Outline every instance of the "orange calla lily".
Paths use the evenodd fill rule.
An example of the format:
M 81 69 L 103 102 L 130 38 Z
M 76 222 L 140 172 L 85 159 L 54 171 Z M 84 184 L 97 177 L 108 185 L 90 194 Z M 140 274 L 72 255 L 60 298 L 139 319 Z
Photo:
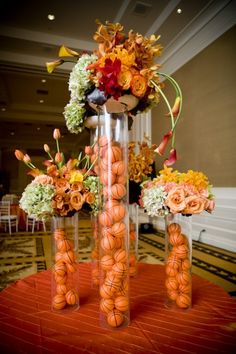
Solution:
M 179 96 L 177 96 L 175 100 L 175 102 L 171 110 L 174 117 L 176 117 L 178 115 L 180 107 L 181 100 Z M 170 116 L 170 112 L 169 112 L 165 115 L 169 117 Z
M 64 63 L 64 60 L 63 59 L 59 59 L 57 60 L 56 60 L 52 62 L 47 62 L 46 65 L 48 73 L 52 73 L 56 67 Z
M 63 45 L 62 45 L 59 50 L 59 57 L 68 57 L 79 56 L 81 55 L 77 52 Z
M 172 136 L 172 131 L 170 131 L 170 132 L 163 136 L 163 138 L 160 144 L 154 151 L 157 153 L 162 156 L 164 153 L 166 147 L 169 141 Z

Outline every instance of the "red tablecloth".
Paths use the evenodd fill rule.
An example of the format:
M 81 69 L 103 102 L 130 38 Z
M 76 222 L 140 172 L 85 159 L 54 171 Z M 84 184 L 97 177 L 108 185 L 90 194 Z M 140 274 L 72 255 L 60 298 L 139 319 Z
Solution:
M 159 265 L 140 264 L 138 277 L 131 279 L 131 323 L 129 327 L 118 331 L 112 331 L 101 328 L 99 324 L 99 311 L 97 291 L 91 288 L 90 273 L 90 264 L 82 263 L 80 267 L 80 279 L 81 283 L 80 298 L 81 307 L 78 311 L 65 315 L 61 315 L 50 311 L 50 285 L 51 275 L 50 271 L 45 271 L 24 279 L 10 286 L 0 293 L 0 345 L 1 353 L 34 353 L 58 353 L 74 354 L 78 353 L 125 354 L 129 353 L 142 354 L 161 353 L 165 354 L 210 353 L 236 353 L 236 302 L 221 288 L 197 276 L 193 276 L 193 308 L 188 311 L 175 311 L 164 308 L 164 267 Z

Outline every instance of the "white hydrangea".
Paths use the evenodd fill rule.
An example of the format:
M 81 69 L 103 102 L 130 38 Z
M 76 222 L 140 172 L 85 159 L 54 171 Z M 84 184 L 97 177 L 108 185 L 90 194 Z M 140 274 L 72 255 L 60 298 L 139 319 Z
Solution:
M 147 212 L 148 215 L 153 217 L 156 216 L 163 216 L 168 214 L 168 210 L 165 205 L 165 201 L 167 196 L 167 193 L 165 192 L 163 187 L 151 187 L 153 188 L 148 188 L 144 189 L 143 197 L 142 199 L 144 207 Z
M 71 74 L 70 72 L 69 85 L 69 90 L 71 93 L 71 100 L 74 101 L 81 102 L 85 101 L 86 95 L 85 96 L 86 91 L 92 87 L 93 83 L 89 79 L 91 71 L 86 69 L 87 66 L 93 63 L 98 59 L 96 55 L 92 54 L 93 55 L 85 54 L 81 56 L 76 64 L 73 68 Z
M 39 220 L 46 220 L 48 217 L 53 215 L 52 201 L 55 191 L 54 186 L 49 184 L 39 184 L 32 181 L 25 189 L 20 200 L 20 207 L 29 215 L 34 217 Z

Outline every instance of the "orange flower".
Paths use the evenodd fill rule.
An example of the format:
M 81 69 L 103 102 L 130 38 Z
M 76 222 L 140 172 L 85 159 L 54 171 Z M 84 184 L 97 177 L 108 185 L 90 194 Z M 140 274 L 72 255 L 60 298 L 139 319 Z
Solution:
M 79 191 L 79 192 L 83 190 L 83 183 L 81 182 L 75 182 L 71 184 L 71 191 Z
M 177 116 L 179 112 L 181 100 L 179 96 L 177 96 L 175 100 L 174 106 L 173 106 L 171 110 L 174 117 L 178 117 Z M 166 115 L 166 116 L 170 117 L 171 115 L 169 111 Z
M 121 87 L 122 85 L 123 90 L 128 90 L 130 87 L 131 82 L 132 78 L 132 74 L 130 70 L 124 69 L 121 68 L 121 72 L 118 75 L 118 83 Z
M 62 154 L 59 152 L 57 152 L 55 156 L 55 161 L 56 163 L 60 163 L 62 160 Z
M 43 174 L 43 175 L 36 176 L 34 180 L 35 183 L 37 183 L 45 185 L 49 184 L 53 185 L 54 180 L 53 179 L 52 177 L 48 176 Z
M 64 193 L 59 191 L 54 197 L 52 203 L 52 207 L 55 209 L 62 209 L 64 204 Z
M 155 150 L 155 152 L 162 156 L 169 141 L 172 136 L 172 132 L 170 130 L 170 132 L 163 136 L 163 138 L 160 144 Z
M 63 45 L 62 45 L 59 50 L 59 57 L 68 57 L 79 56 L 79 53 Z
M 77 191 L 73 191 L 71 194 L 70 199 L 70 203 L 73 209 L 77 210 L 77 211 L 81 209 L 83 205 L 83 197 L 81 193 Z
M 146 79 L 142 76 L 138 74 L 138 75 L 133 76 L 133 78 L 130 85 L 131 87 L 131 91 L 134 96 L 139 97 L 143 97 L 145 95 L 147 88 L 147 84 Z
M 186 205 L 185 209 L 181 212 L 184 214 L 198 214 L 202 212 L 205 208 L 207 206 L 206 201 L 204 198 L 196 196 L 190 196 L 185 199 Z
M 68 181 L 66 179 L 62 178 L 59 178 L 54 181 L 55 187 L 57 191 L 57 193 L 60 192 L 65 192 L 65 191 L 70 189 L 70 185 Z
M 89 192 L 85 194 L 85 201 L 86 203 L 91 204 L 94 202 L 95 198 L 94 194 L 90 192 Z
M 174 188 L 170 191 L 166 200 L 166 205 L 170 208 L 170 212 L 174 214 L 177 213 L 181 212 L 185 209 L 186 205 L 185 198 L 185 194 L 184 189 L 180 187 L 175 187 L 177 188 Z
M 55 165 L 50 165 L 52 166 L 48 166 L 47 169 L 47 174 L 50 176 L 55 177 L 59 175 L 59 173 L 57 169 L 57 166 Z
M 24 157 L 24 153 L 23 152 L 19 150 L 15 150 L 15 154 L 16 158 L 20 161 L 23 161 Z

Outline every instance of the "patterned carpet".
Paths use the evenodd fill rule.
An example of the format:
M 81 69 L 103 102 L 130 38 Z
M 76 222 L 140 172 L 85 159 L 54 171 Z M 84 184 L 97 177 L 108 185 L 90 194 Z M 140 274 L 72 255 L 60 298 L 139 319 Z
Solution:
M 29 275 L 49 268 L 51 263 L 51 233 L 37 232 L 33 234 L 29 232 L 19 232 L 11 235 L 4 233 L 0 233 L 0 291 L 9 284 Z M 222 287 L 233 296 L 236 296 L 236 254 L 225 250 L 194 241 L 193 244 L 193 265 L 192 272 Z M 139 261 L 145 263 L 162 264 L 164 260 L 164 235 L 158 232 L 148 233 L 140 233 L 139 238 Z M 89 262 L 91 253 L 91 227 L 89 219 L 84 218 L 79 220 L 79 262 Z

